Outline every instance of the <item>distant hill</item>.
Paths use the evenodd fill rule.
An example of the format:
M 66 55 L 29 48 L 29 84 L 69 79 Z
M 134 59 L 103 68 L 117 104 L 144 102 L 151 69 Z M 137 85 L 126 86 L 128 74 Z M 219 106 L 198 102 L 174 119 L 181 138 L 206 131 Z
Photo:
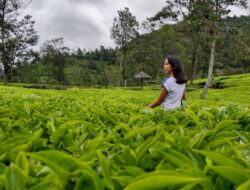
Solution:
M 177 56 L 183 64 L 188 76 L 191 70 L 192 48 L 192 42 L 189 37 L 178 31 L 178 25 L 165 25 L 160 29 L 147 34 L 140 35 L 130 43 L 128 55 L 128 86 L 139 85 L 139 81 L 134 79 L 134 74 L 142 70 L 153 78 L 146 82 L 153 84 L 159 84 L 164 76 L 162 70 L 164 58 L 167 54 L 172 54 Z M 117 86 L 119 82 L 120 76 L 119 66 L 120 58 L 119 49 L 105 49 L 102 45 L 100 48 L 90 52 L 79 51 L 75 54 L 69 55 L 64 70 L 65 75 L 62 83 L 65 85 L 89 86 L 96 85 L 105 85 Z M 227 25 L 224 38 L 220 42 L 216 48 L 217 52 L 215 60 L 214 76 L 224 75 L 239 74 L 250 71 L 250 16 L 242 16 L 240 17 L 231 17 L 226 19 Z M 49 84 L 58 84 L 60 83 L 47 69 L 42 60 L 38 59 L 31 64 L 22 64 L 15 68 L 12 74 L 12 78 L 11 82 Z M 196 78 L 205 78 L 207 74 L 209 55 L 209 48 L 204 46 L 199 53 L 198 65 L 198 69 Z

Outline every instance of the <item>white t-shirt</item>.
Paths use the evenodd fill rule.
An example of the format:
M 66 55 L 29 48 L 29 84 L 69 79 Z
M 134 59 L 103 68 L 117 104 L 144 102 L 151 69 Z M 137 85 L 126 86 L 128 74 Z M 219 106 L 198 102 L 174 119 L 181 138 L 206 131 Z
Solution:
M 163 82 L 162 85 L 168 92 L 167 96 L 166 97 L 162 103 L 161 105 L 166 109 L 168 110 L 179 107 L 181 105 L 181 101 L 185 90 L 185 83 L 183 84 L 178 84 L 176 83 L 176 79 L 173 77 L 168 77 L 170 78 L 166 78 Z

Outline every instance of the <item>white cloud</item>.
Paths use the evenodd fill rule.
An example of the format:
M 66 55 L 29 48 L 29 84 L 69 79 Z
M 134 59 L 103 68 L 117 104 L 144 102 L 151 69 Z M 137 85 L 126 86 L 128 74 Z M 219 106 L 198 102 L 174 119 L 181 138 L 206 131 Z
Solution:
M 234 16 L 247 15 L 249 14 L 247 9 L 240 8 L 238 7 L 231 6 L 228 8 L 232 11 L 228 14 L 231 16 Z

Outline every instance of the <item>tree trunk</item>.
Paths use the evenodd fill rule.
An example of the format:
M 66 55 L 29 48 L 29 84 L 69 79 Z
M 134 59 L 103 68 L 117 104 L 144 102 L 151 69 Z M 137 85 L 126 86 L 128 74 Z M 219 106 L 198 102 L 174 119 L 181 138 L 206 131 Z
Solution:
M 127 49 L 125 50 L 124 61 L 124 87 L 127 87 Z
M 63 69 L 61 65 L 60 74 L 60 85 L 62 89 L 63 83 Z
M 190 81 L 190 86 L 192 86 L 193 82 L 193 81 L 195 78 L 197 68 L 198 62 L 198 53 L 197 55 L 198 47 L 195 45 L 194 44 L 192 59 L 192 71 L 189 79 Z
M 122 84 L 123 80 L 123 61 L 124 57 L 123 59 L 123 53 L 122 53 L 120 61 L 120 79 L 118 83 L 118 87 L 119 86 Z
M 4 71 L 4 85 L 7 85 L 8 81 L 8 80 L 7 77 L 8 79 L 8 75 L 5 69 Z
M 62 88 L 64 80 L 64 64 L 60 63 L 59 71 L 60 73 L 60 84 L 61 88 Z
M 201 99 L 205 99 L 206 94 L 208 89 L 210 85 L 212 80 L 213 70 L 215 55 L 215 50 L 216 40 L 215 38 L 212 42 L 211 46 L 210 61 L 209 66 L 208 77 L 205 85 L 203 89 L 203 91 L 200 97 Z
M 4 37 L 5 33 L 5 14 L 6 2 L 7 4 L 6 0 L 5 0 L 2 2 L 1 13 L 2 13 L 1 16 L 1 21 L 0 25 L 1 31 L 1 43 L 2 43 L 1 45 L 4 51 L 5 47 L 5 40 L 4 42 L 5 36 Z M 3 57 L 4 57 L 3 55 L 1 56 L 2 58 L 1 62 L 3 63 L 4 71 L 4 84 L 5 86 L 8 82 L 8 69 L 6 69 L 6 65 L 4 63 Z M 0 53 L 3 54 L 3 52 Z
M 247 57 L 244 55 L 243 54 L 243 59 L 240 60 L 241 65 L 242 69 L 242 74 L 245 74 L 246 72 L 245 62 L 246 58 L 245 60 L 244 57 Z
M 157 85 L 157 83 L 159 76 L 159 70 L 158 70 L 155 78 L 155 82 L 154 80 L 155 85 Z
M 145 53 L 143 49 L 143 55 L 142 68 L 143 73 L 145 70 Z
M 8 69 L 4 69 L 4 85 L 7 85 L 11 79 L 10 73 Z
M 144 83 L 144 79 L 142 77 L 141 79 L 141 89 L 143 90 Z
M 127 50 L 125 47 L 123 50 L 123 56 L 121 62 L 122 60 L 122 64 L 120 66 L 121 74 L 124 87 L 127 87 L 127 72 L 126 74 L 127 66 L 127 59 L 126 61 L 127 57 Z

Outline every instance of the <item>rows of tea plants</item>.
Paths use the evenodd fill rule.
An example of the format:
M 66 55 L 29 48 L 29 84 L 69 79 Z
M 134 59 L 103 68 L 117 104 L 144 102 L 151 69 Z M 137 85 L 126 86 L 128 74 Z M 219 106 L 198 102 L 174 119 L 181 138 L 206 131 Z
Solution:
M 230 105 L 222 106 L 216 106 L 212 104 L 205 106 L 198 103 L 189 102 L 182 109 L 167 112 L 159 108 L 152 110 L 147 109 L 146 105 L 156 97 L 158 92 L 150 91 L 106 90 L 91 89 L 87 90 L 73 89 L 62 91 L 36 90 L 27 90 L 15 87 L 0 87 L 0 189 L 58 190 L 65 189 L 81 190 L 85 189 L 94 190 L 115 189 L 136 190 L 142 189 L 199 190 L 250 190 L 250 110 L 243 106 Z

